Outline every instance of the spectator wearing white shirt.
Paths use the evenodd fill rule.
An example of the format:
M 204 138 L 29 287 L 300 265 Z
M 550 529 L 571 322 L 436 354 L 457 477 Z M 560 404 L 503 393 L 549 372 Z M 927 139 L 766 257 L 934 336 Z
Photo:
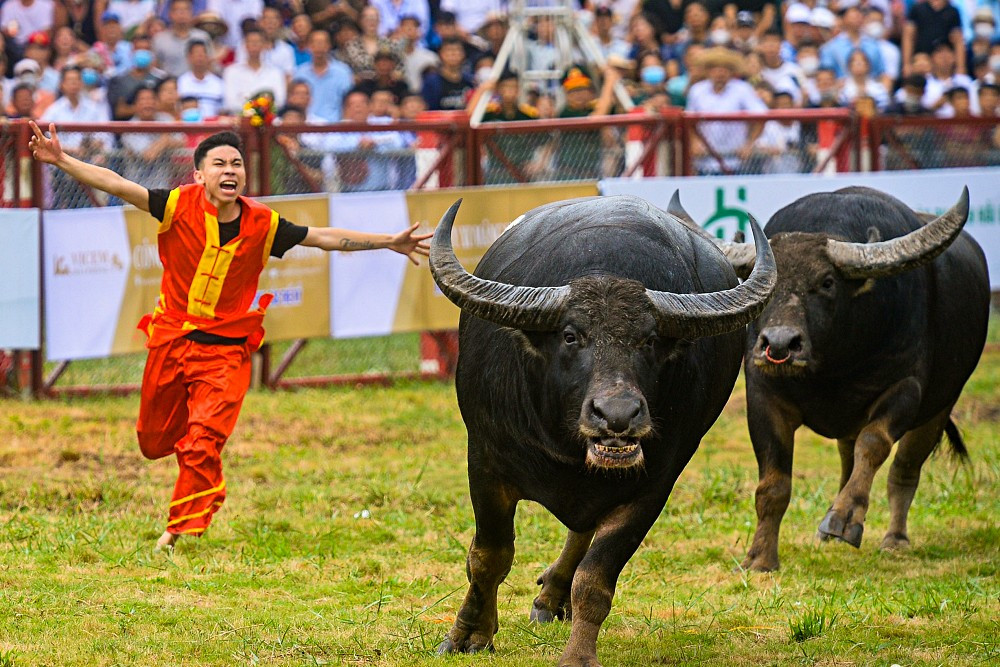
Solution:
M 110 12 L 118 16 L 121 24 L 122 30 L 126 33 L 140 26 L 144 21 L 155 13 L 156 7 L 156 0 L 109 0 L 107 5 L 106 12 Z
M 724 47 L 714 47 L 704 51 L 699 59 L 699 64 L 707 74 L 707 78 L 692 85 L 687 96 L 687 111 L 713 113 L 749 112 L 767 112 L 767 107 L 748 83 L 735 77 L 742 67 L 740 55 Z M 695 166 L 699 173 L 708 174 L 739 171 L 743 161 L 752 153 L 754 144 L 763 127 L 762 123 L 703 121 L 698 127 L 708 146 L 696 142 L 695 151 L 698 156 Z M 711 155 L 713 150 L 721 160 Z
M 900 48 L 885 38 L 887 32 L 885 22 L 885 15 L 882 10 L 874 7 L 869 7 L 865 13 L 865 21 L 863 29 L 866 34 L 877 42 L 883 63 L 884 71 L 884 76 L 881 83 L 890 89 L 895 81 L 900 78 L 902 69 L 902 57 Z
M 859 97 L 867 97 L 873 99 L 876 109 L 880 112 L 886 111 L 890 101 L 889 94 L 885 87 L 871 76 L 871 65 L 866 53 L 860 49 L 856 49 L 849 55 L 847 63 L 848 75 L 843 78 L 839 98 L 839 103 L 844 106 L 853 106 Z
M 126 132 L 121 135 L 121 143 L 128 155 L 123 168 L 123 177 L 141 183 L 150 188 L 169 188 L 173 185 L 174 175 L 164 157 L 170 151 L 184 147 L 185 143 L 183 134 L 171 133 Z M 142 86 L 135 91 L 131 103 L 136 113 L 129 121 L 146 123 L 155 122 L 170 122 L 174 120 L 170 115 L 159 112 L 157 106 L 157 95 L 152 87 Z
M 280 70 L 286 77 L 286 84 L 296 68 L 296 60 L 295 49 L 283 37 L 283 24 L 280 12 L 276 7 L 265 7 L 258 22 L 259 27 L 265 39 L 265 46 L 260 58 L 263 64 L 273 66 Z M 241 42 L 236 51 L 236 63 L 247 63 L 247 55 L 245 45 Z
M 953 110 L 944 93 L 955 87 L 963 87 L 970 91 L 971 110 L 974 116 L 979 113 L 977 96 L 972 95 L 974 86 L 971 78 L 964 74 L 956 72 L 956 58 L 954 49 L 950 42 L 942 41 L 933 46 L 930 59 L 930 71 L 927 77 L 927 85 L 922 102 L 925 107 L 935 112 L 938 117 L 949 117 L 953 116 Z
M 271 92 L 276 108 L 284 107 L 286 92 L 285 76 L 278 68 L 262 63 L 262 56 L 266 44 L 263 32 L 255 28 L 251 28 L 244 33 L 243 46 L 247 55 L 247 63 L 235 63 L 227 67 L 223 73 L 224 95 L 224 108 L 231 114 L 239 115 L 246 101 L 253 95 L 263 92 Z
M 62 70 L 60 82 L 61 96 L 48 107 L 39 119 L 40 126 L 47 127 L 49 123 L 103 123 L 110 120 L 107 107 L 96 104 L 83 94 L 83 85 L 80 67 L 68 66 Z M 111 146 L 111 137 L 105 134 L 86 132 L 70 132 L 59 135 L 62 148 L 67 154 L 90 162 L 103 161 L 103 156 Z M 80 184 L 60 170 L 51 170 L 51 189 L 47 188 L 45 199 L 48 208 L 67 208 L 89 205 L 89 197 Z
M 211 61 L 206 43 L 195 41 L 189 44 L 187 48 L 187 55 L 189 70 L 178 77 L 178 92 L 181 97 L 193 97 L 199 100 L 198 108 L 203 119 L 213 118 L 218 116 L 222 108 L 224 95 L 224 87 L 222 79 L 209 70 Z
M 420 26 L 427 26 L 430 22 L 430 10 L 427 0 L 370 0 L 369 4 L 378 10 L 380 18 L 378 33 L 380 37 L 390 36 L 394 38 L 398 37 L 401 22 L 404 17 L 412 16 L 418 18 Z
M 242 22 L 248 18 L 257 19 L 261 16 L 264 6 L 263 0 L 208 0 L 206 5 L 208 11 L 218 14 L 229 25 L 225 40 L 229 47 L 235 49 L 240 42 L 241 28 Z
M 802 89 L 805 77 L 801 69 L 796 63 L 785 61 L 781 54 L 782 37 L 776 29 L 770 29 L 760 38 L 759 49 L 762 61 L 761 77 L 776 91 L 781 90 L 786 91 L 792 95 L 794 106 L 801 106 L 803 98 Z
M 440 63 L 438 55 L 432 51 L 421 46 L 421 24 L 418 18 L 414 16 L 404 16 L 400 23 L 400 36 L 404 46 L 403 61 L 406 81 L 411 91 L 421 92 L 424 74 L 429 70 L 437 68 Z
M 6 0 L 0 7 L 0 28 L 20 46 L 24 46 L 29 36 L 38 31 L 49 31 L 54 25 L 54 0 Z
M 337 167 L 341 191 L 348 192 L 374 191 L 391 189 L 393 159 L 388 156 L 379 156 L 381 152 L 399 150 L 406 147 L 405 135 L 397 131 L 373 131 L 369 132 L 338 132 L 325 135 L 324 149 L 336 153 Z M 352 90 L 344 97 L 342 122 L 357 123 L 369 123 L 370 99 L 364 91 Z
M 802 171 L 801 145 L 801 127 L 799 121 L 789 120 L 772 120 L 765 123 L 761 134 L 756 143 L 756 149 L 765 156 L 761 166 L 761 174 L 798 173 Z M 794 101 L 790 91 L 778 90 L 771 95 L 770 108 L 775 109 L 794 109 Z

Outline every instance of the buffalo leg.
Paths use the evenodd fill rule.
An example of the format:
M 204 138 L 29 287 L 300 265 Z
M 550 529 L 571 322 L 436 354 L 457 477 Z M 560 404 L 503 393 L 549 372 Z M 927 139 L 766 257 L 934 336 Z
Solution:
M 882 549 L 894 549 L 910 546 L 907 531 L 907 515 L 918 485 L 922 466 L 941 438 L 951 411 L 950 407 L 923 425 L 906 433 L 900 441 L 888 475 L 888 493 L 890 508 L 890 525 L 881 545 Z
M 593 542 L 574 573 L 571 590 L 572 626 L 569 640 L 558 663 L 559 667 L 600 667 L 596 652 L 596 642 L 599 631 L 610 610 L 618 577 L 628 561 L 636 551 L 666 502 L 666 497 L 636 501 L 614 510 L 601 521 Z
M 845 487 L 853 471 L 854 463 L 854 455 L 855 439 L 843 438 L 837 440 L 839 453 L 841 464 L 841 474 L 838 492 Z M 833 535 L 829 535 L 822 533 L 818 533 L 818 537 L 823 541 L 828 541 L 834 539 Z
M 865 518 L 869 503 L 871 487 L 875 474 L 887 458 L 895 441 L 905 433 L 905 424 L 910 423 L 918 408 L 922 392 L 919 384 L 915 379 L 909 378 L 894 385 L 877 400 L 871 412 L 871 419 L 855 440 L 855 464 L 848 482 L 840 491 L 819 527 L 820 536 L 835 537 L 859 549 L 862 539 Z
M 794 409 L 759 391 L 751 391 L 748 387 L 748 422 L 752 444 L 758 464 L 759 483 L 755 493 L 755 505 L 757 517 L 757 527 L 749 550 L 742 564 L 743 568 L 758 571 L 773 571 L 779 569 L 778 540 L 781 521 L 790 501 L 794 442 L 794 434 L 801 422 L 801 418 Z
M 564 618 L 574 574 L 578 566 L 591 544 L 595 531 L 581 533 L 570 530 L 564 547 L 557 560 L 539 577 L 537 583 L 543 587 L 535 599 L 530 614 L 530 620 L 545 623 Z
M 453 626 L 438 649 L 439 654 L 456 652 L 473 653 L 492 648 L 494 636 L 498 629 L 497 598 L 498 587 L 508 574 L 514 557 L 514 517 L 517 499 L 503 488 L 493 484 L 482 484 L 470 479 L 470 487 L 476 522 L 476 532 L 467 556 L 467 575 L 470 586 Z

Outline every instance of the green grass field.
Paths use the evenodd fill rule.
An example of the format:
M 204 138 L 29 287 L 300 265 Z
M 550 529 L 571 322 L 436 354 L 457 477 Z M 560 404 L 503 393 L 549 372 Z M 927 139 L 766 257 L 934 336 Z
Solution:
M 512 665 L 554 665 L 569 634 L 568 624 L 532 625 L 527 620 L 537 577 L 560 550 L 565 531 L 541 506 L 523 503 L 517 518 L 517 558 L 500 592 L 500 626 L 495 654 L 438 658 L 432 654 L 452 622 L 466 588 L 464 558 L 474 527 L 466 480 L 464 428 L 457 410 L 453 385 L 420 384 L 250 394 L 236 433 L 224 453 L 230 495 L 205 538 L 181 542 L 172 558 L 150 552 L 161 531 L 176 469 L 172 458 L 149 463 L 138 453 L 133 431 L 138 398 L 93 398 L 43 402 L 0 401 L 0 665 Z M 911 550 L 890 555 L 876 549 L 887 524 L 886 465 L 877 478 L 863 548 L 815 542 L 815 530 L 836 492 L 839 467 L 835 444 L 800 431 L 791 505 L 782 528 L 782 571 L 767 575 L 737 571 L 755 524 L 752 498 L 757 469 L 746 432 L 743 381 L 679 482 L 659 520 L 622 574 L 611 614 L 599 639 L 598 653 L 606 667 L 669 665 L 1000 665 L 1000 350 L 991 346 L 955 411 L 973 460 L 965 467 L 940 454 L 928 462 L 910 517 Z

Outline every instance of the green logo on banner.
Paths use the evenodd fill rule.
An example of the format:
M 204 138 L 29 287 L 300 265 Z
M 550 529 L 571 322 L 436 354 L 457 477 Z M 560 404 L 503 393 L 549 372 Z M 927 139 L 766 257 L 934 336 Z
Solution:
M 725 191 L 723 187 L 717 187 L 715 193 L 715 212 L 703 223 L 703 228 L 720 239 L 732 238 L 736 232 L 741 232 L 745 235 L 749 233 L 748 225 L 750 214 L 746 209 L 738 205 L 725 205 Z M 745 204 L 747 199 L 746 188 L 741 186 L 736 189 L 736 200 L 741 204 Z

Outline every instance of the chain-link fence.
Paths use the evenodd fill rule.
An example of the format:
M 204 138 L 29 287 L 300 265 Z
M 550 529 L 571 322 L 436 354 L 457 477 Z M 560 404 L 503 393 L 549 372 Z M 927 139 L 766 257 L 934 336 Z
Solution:
M 852 154 L 855 122 L 848 110 L 804 112 L 795 110 L 734 114 L 684 114 L 682 122 L 683 173 L 688 175 L 751 174 L 776 174 L 848 171 L 857 168 L 857 161 Z
M 263 134 L 263 145 L 268 148 L 261 156 L 261 187 L 264 194 L 298 194 L 324 192 L 365 192 L 420 189 L 430 184 L 437 187 L 471 184 L 467 166 L 468 128 L 452 122 L 423 123 L 401 122 L 389 124 L 342 123 L 326 125 L 288 124 L 268 128 Z
M 877 170 L 908 170 L 940 168 L 1000 166 L 1000 118 L 952 118 L 948 119 L 905 117 L 876 117 L 868 120 L 869 145 L 873 158 L 873 168 Z
M 639 174 L 651 175 L 669 175 L 676 173 L 671 147 L 678 116 L 629 115 L 597 118 L 545 121 L 492 122 L 480 125 L 475 131 L 481 182 L 486 185 L 591 180 Z

